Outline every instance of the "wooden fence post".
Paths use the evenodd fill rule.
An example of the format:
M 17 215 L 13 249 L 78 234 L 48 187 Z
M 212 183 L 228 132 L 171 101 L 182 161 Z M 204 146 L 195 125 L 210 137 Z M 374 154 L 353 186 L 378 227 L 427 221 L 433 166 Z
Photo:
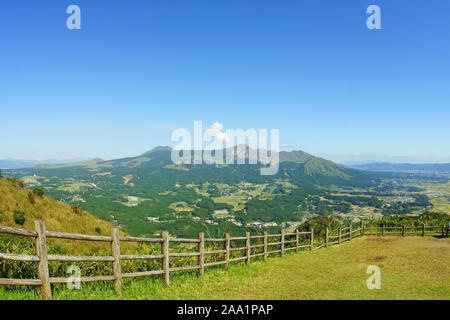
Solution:
M 264 244 L 263 248 L 264 256 L 264 261 L 267 261 L 267 256 L 268 256 L 267 252 L 268 236 L 267 231 L 264 231 Z
M 314 243 L 314 230 L 315 229 L 311 228 L 311 235 L 310 242 L 311 240 L 310 247 L 310 251 L 314 250 L 313 249 Z
M 328 247 L 328 228 L 326 228 L 325 243 L 325 247 Z
M 403 225 L 402 230 L 402 235 L 404 238 L 405 234 L 405 225 Z
M 296 247 L 295 252 L 298 253 L 299 247 L 299 231 L 300 230 L 296 229 Z
M 352 238 L 352 226 L 350 223 L 349 232 L 349 239 L 351 242 Z
M 364 224 L 362 220 L 360 223 L 360 235 L 363 235 L 363 232 Z
M 342 229 L 343 228 L 339 227 L 339 231 L 338 242 L 340 245 L 342 238 Z
M 115 279 L 114 282 L 114 288 L 117 294 L 120 296 L 122 295 L 122 276 L 120 258 L 120 247 L 119 228 L 115 227 L 111 227 L 111 236 L 112 240 L 111 245 L 111 251 L 113 259 L 114 259 L 113 264 L 113 274 Z
M 248 232 L 246 232 L 246 264 L 249 264 L 250 262 L 251 257 L 250 256 L 251 253 L 250 242 L 251 244 L 250 239 L 250 233 Z
M 204 246 L 204 233 L 199 233 L 198 236 L 199 241 L 198 248 L 199 253 L 198 260 L 199 265 L 198 274 L 199 276 L 203 276 L 204 274 L 204 264 L 205 256 L 204 251 L 205 253 Z
M 446 237 L 448 237 L 448 236 L 450 225 L 447 225 L 446 232 Z
M 382 236 L 384 236 L 385 230 L 385 225 L 383 225 L 382 228 Z
M 423 224 L 422 231 L 422 237 L 426 236 L 425 235 L 425 224 Z
M 162 233 L 162 237 L 163 243 L 162 241 L 162 246 L 163 262 L 162 260 L 163 274 L 164 282 L 166 286 L 170 286 L 170 273 L 169 269 L 170 265 L 169 256 L 169 235 L 168 231 L 163 231 Z
M 442 225 L 442 226 L 441 230 L 442 228 L 441 233 L 442 233 L 442 237 L 444 237 L 444 235 L 445 225 Z
M 228 270 L 229 266 L 230 254 L 230 235 L 231 234 L 227 233 L 225 235 L 225 252 L 226 250 L 225 257 L 225 270 Z
M 285 242 L 285 232 L 283 229 L 281 232 L 281 251 L 280 256 L 282 257 L 284 256 Z
M 35 241 L 36 253 L 39 259 L 38 266 L 38 271 L 39 277 L 41 281 L 41 292 L 43 300 L 48 300 L 52 299 L 51 286 L 50 287 L 49 275 L 47 254 L 46 237 L 46 229 L 44 220 L 35 220 L 35 231 L 37 232 L 37 236 Z

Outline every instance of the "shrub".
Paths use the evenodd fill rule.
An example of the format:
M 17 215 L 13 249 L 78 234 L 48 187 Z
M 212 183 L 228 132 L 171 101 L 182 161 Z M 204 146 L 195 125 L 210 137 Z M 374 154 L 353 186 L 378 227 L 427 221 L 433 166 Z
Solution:
M 32 192 L 28 192 L 27 199 L 28 197 L 28 201 L 32 204 L 35 204 L 35 198 L 33 193 Z
M 100 227 L 96 227 L 95 230 L 96 233 L 100 234 L 101 232 L 101 228 Z
M 41 189 L 37 188 L 33 190 L 33 194 L 41 198 L 43 197 L 44 193 L 45 192 Z
M 82 214 L 83 211 L 80 205 L 76 204 L 74 205 L 72 205 L 72 208 L 71 206 L 73 213 L 78 214 Z
M 17 210 L 15 210 L 13 214 L 13 216 L 15 223 L 19 225 L 23 225 L 25 221 L 24 212 Z

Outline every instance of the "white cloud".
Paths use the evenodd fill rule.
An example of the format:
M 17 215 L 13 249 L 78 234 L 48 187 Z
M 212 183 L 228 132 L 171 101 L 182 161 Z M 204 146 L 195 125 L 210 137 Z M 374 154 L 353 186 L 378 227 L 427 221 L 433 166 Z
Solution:
M 224 127 L 222 123 L 217 122 L 213 123 L 210 127 L 211 129 L 215 129 L 219 131 L 222 131 Z
M 216 122 L 212 124 L 208 130 L 212 130 L 215 131 L 214 137 L 215 136 L 218 142 L 227 142 L 228 140 L 228 135 L 223 131 L 224 129 L 224 127 L 222 123 Z

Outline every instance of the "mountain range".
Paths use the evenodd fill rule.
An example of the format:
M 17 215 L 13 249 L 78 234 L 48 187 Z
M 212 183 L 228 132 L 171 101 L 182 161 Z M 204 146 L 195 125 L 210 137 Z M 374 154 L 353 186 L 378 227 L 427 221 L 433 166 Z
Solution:
M 30 168 L 39 164 L 57 164 L 70 163 L 82 161 L 86 160 L 88 159 L 82 158 L 78 158 L 61 160 L 57 159 L 35 160 L 25 160 L 9 158 L 7 159 L 0 160 L 0 169 L 11 169 Z
M 375 163 L 359 164 L 352 165 L 352 167 L 357 169 L 373 171 L 394 172 L 439 172 L 441 173 L 446 172 L 450 172 L 450 163 L 442 163 L 438 164 L 434 163 L 426 164 L 397 163 L 374 162 Z
M 245 145 L 234 146 L 234 165 L 228 165 L 186 164 L 174 165 L 171 158 L 172 148 L 165 146 L 159 146 L 138 156 L 104 161 L 99 158 L 77 162 L 53 164 L 38 164 L 28 169 L 35 170 L 51 170 L 57 174 L 57 169 L 78 170 L 89 174 L 102 171 L 111 171 L 113 175 L 115 170 L 123 170 L 140 171 L 153 176 L 158 176 L 157 172 L 164 172 L 163 178 L 169 179 L 184 180 L 183 177 L 192 178 L 191 170 L 201 175 L 202 171 L 211 172 L 206 179 L 213 179 L 217 175 L 221 176 L 226 173 L 231 177 L 235 176 L 260 182 L 264 180 L 271 180 L 286 177 L 290 177 L 303 182 L 317 184 L 337 182 L 348 184 L 366 182 L 369 175 L 361 171 L 347 167 L 319 157 L 314 156 L 300 150 L 287 152 L 283 151 L 279 152 L 280 169 L 274 176 L 260 177 L 259 170 L 263 165 L 259 162 L 255 165 L 249 164 L 249 154 L 256 151 Z M 224 162 L 232 150 L 228 148 L 223 150 Z M 244 166 L 238 165 L 240 161 L 246 162 Z M 190 151 L 193 160 L 195 151 Z M 195 182 L 202 182 L 195 178 Z
M 78 204 L 85 210 L 113 224 L 120 225 L 131 235 L 153 236 L 164 230 L 182 236 L 193 236 L 199 232 L 207 232 L 218 235 L 225 230 L 234 233 L 249 231 L 253 224 L 266 224 L 279 229 L 290 221 L 302 221 L 306 216 L 317 215 L 327 216 L 334 213 L 350 213 L 354 206 L 372 206 L 371 214 L 380 208 L 382 202 L 375 196 L 392 187 L 377 183 L 385 174 L 350 168 L 299 150 L 279 153 L 279 171 L 273 175 L 261 175 L 260 169 L 266 165 L 262 163 L 249 164 L 249 155 L 255 151 L 245 145 L 234 146 L 234 164 L 195 164 L 191 162 L 176 165 L 171 160 L 172 148 L 161 146 L 137 156 L 110 160 L 95 159 L 61 164 L 38 164 L 31 168 L 3 170 L 4 177 L 19 177 L 27 187 L 43 189 L 47 195 L 59 201 L 72 205 Z M 411 205 L 414 209 L 428 204 L 422 200 L 420 205 Z M 231 149 L 223 149 L 224 157 L 230 154 Z M 186 151 L 193 155 L 196 151 Z M 240 159 L 245 164 L 238 164 Z

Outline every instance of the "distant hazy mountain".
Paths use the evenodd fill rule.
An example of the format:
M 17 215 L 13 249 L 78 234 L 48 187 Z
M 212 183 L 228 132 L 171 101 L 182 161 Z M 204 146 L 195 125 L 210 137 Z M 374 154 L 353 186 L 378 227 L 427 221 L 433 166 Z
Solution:
M 62 160 L 53 159 L 41 160 L 24 160 L 8 158 L 9 159 L 0 160 L 0 169 L 14 169 L 29 168 L 33 167 L 37 165 L 46 164 L 58 164 L 71 163 L 85 160 L 87 159 L 79 158 L 70 159 Z
M 377 162 L 373 163 L 352 165 L 351 167 L 359 169 L 372 171 L 399 172 L 419 172 L 417 171 L 426 172 L 450 172 L 450 163 L 434 164 L 420 164 L 398 163 L 384 163 Z
M 28 160 L 21 160 L 11 159 L 7 159 L 5 160 L 0 160 L 0 168 L 3 169 L 11 169 L 24 168 L 28 168 L 32 167 L 38 163 L 38 161 Z

